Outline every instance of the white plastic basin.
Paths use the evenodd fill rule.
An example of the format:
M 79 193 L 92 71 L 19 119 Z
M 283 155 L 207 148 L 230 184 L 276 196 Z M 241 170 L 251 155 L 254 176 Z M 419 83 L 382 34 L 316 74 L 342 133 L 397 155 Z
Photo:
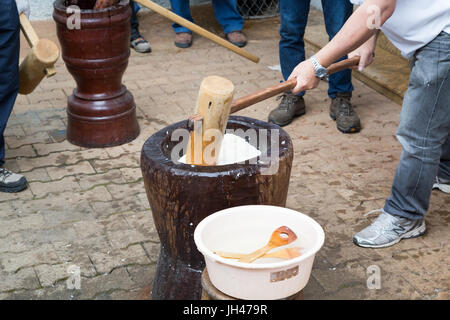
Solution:
M 240 299 L 253 299 L 257 300 L 282 299 L 298 293 L 308 283 L 315 255 L 320 249 L 324 242 L 324 231 L 318 223 L 306 215 L 290 209 L 280 207 L 259 205 L 248 205 L 222 210 L 207 217 L 196 228 L 194 238 L 197 248 L 204 256 L 209 276 L 212 283 L 218 290 L 230 296 Z M 272 251 L 290 247 L 302 247 L 302 256 L 288 260 L 284 260 L 272 258 L 259 259 L 252 263 L 242 263 L 232 259 L 225 259 L 212 252 L 217 250 L 240 253 L 250 253 L 267 244 L 273 231 L 281 226 L 287 226 L 295 232 L 298 238 L 295 242 Z

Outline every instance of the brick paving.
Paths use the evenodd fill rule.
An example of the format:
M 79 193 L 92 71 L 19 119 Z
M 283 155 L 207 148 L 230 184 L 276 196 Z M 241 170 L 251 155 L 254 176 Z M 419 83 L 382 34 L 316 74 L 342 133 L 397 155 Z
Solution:
M 140 16 L 142 33 L 150 40 L 153 50 L 149 55 L 132 54 L 123 82 L 132 92 L 137 103 L 141 134 L 134 142 L 122 146 L 103 149 L 85 149 L 72 145 L 65 140 L 66 115 L 65 110 L 67 95 L 71 94 L 75 84 L 60 60 L 57 65 L 58 75 L 44 81 L 32 95 L 19 97 L 6 132 L 7 154 L 6 168 L 23 173 L 29 180 L 29 189 L 17 194 L 0 194 L 0 299 L 148 299 L 158 256 L 159 242 L 146 197 L 139 165 L 140 150 L 145 140 L 156 131 L 174 122 L 185 119 L 193 110 L 200 83 L 205 76 L 215 74 L 229 78 L 236 85 L 238 97 L 262 87 L 273 85 L 280 80 L 280 73 L 267 68 L 278 64 L 278 19 L 247 22 L 245 30 L 250 39 L 247 49 L 262 58 L 259 64 L 252 63 L 200 37 L 195 37 L 193 47 L 186 50 L 175 48 L 169 21 L 150 13 Z M 357 135 L 344 135 L 338 132 L 328 114 L 327 83 L 306 95 L 307 113 L 286 128 L 294 142 L 295 156 L 287 206 L 310 215 L 322 225 L 326 233 L 326 243 L 317 256 L 310 281 L 305 290 L 306 299 L 449 299 L 449 252 L 448 233 L 450 196 L 434 191 L 426 219 L 428 230 L 424 237 L 403 241 L 394 247 L 376 250 L 359 248 L 351 242 L 353 234 L 368 224 L 374 218 L 362 216 L 368 211 L 381 208 L 389 191 L 401 150 L 394 134 L 399 120 L 400 107 L 355 79 L 354 104 L 362 120 L 363 130 Z M 242 111 L 238 114 L 265 120 L 269 111 L 278 104 L 274 98 Z M 381 290 L 367 289 L 367 267 L 377 265 L 381 270 Z M 67 288 L 68 268 L 73 265 L 81 268 L 81 290 Z M 39 33 L 56 41 L 53 21 L 35 23 Z M 222 33 L 216 22 L 202 19 L 211 31 Z M 28 50 L 24 44 L 22 57 Z

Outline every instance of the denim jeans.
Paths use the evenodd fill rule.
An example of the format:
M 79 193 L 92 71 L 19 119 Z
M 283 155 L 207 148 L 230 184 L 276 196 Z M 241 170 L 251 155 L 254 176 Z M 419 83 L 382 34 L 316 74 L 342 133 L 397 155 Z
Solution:
M 400 124 L 397 131 L 397 137 L 402 146 L 402 155 L 395 176 L 390 196 L 386 201 L 384 209 L 387 213 L 413 219 L 422 219 L 428 209 L 432 188 L 437 175 L 445 181 L 450 181 L 450 61 L 450 34 L 443 32 L 432 41 L 424 47 L 418 50 L 411 59 L 411 72 L 409 85 L 404 99 L 401 113 Z
M 4 165 L 5 155 L 5 147 L 4 132 L 18 93 L 19 87 L 19 70 L 18 65 L 19 61 L 20 41 L 20 27 L 16 4 L 15 0 L 2 0 L 0 3 L 0 166 Z
M 236 0 L 212 0 L 213 7 L 216 18 L 223 29 L 225 34 L 235 31 L 241 31 L 243 27 L 244 21 L 237 8 Z M 189 0 L 171 0 L 171 7 L 173 12 L 182 17 L 192 22 L 194 21 L 191 15 L 190 8 Z M 174 23 L 172 26 L 175 33 L 186 32 L 191 33 L 190 30 L 178 24 Z
M 281 20 L 279 50 L 280 63 L 283 77 L 286 80 L 298 64 L 305 60 L 304 35 L 310 7 L 310 0 L 279 0 L 279 4 Z M 332 39 L 342 27 L 353 11 L 353 7 L 349 0 L 322 0 L 322 4 L 326 30 L 330 39 Z M 352 92 L 353 88 L 351 80 L 351 70 L 348 69 L 329 76 L 329 88 L 328 93 L 329 97 L 334 98 L 338 92 Z M 298 95 L 300 96 L 304 95 L 304 91 Z M 343 57 L 340 60 L 347 58 Z
M 137 13 L 139 9 L 134 1 L 130 1 L 130 5 L 132 10 L 132 15 L 130 20 L 131 28 L 131 41 L 132 41 L 140 37 L 141 37 L 139 30 L 139 24 L 137 16 Z

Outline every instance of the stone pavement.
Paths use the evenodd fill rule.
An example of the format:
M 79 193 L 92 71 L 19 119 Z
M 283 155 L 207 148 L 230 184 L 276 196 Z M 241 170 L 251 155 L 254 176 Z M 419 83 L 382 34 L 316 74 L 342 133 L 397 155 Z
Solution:
M 215 74 L 230 78 L 237 87 L 237 97 L 276 83 L 280 80 L 280 74 L 268 67 L 278 65 L 278 19 L 247 22 L 245 31 L 250 39 L 248 50 L 261 57 L 259 65 L 252 63 L 200 37 L 195 37 L 193 47 L 186 50 L 175 48 L 169 21 L 149 12 L 141 15 L 142 32 L 152 43 L 153 52 L 148 55 L 132 54 L 124 82 L 135 96 L 142 133 L 138 139 L 126 145 L 104 149 L 85 149 L 72 145 L 65 140 L 66 100 L 74 88 L 74 82 L 60 60 L 57 66 L 58 75 L 45 80 L 33 94 L 19 97 L 6 132 L 7 154 L 6 168 L 25 174 L 29 181 L 29 189 L 17 194 L 0 194 L 0 299 L 149 299 L 159 247 L 158 239 L 145 193 L 139 165 L 140 150 L 144 141 L 161 127 L 186 118 L 193 110 L 200 83 L 205 76 Z M 376 250 L 359 248 L 351 242 L 353 234 L 370 223 L 373 217 L 363 217 L 364 213 L 382 207 L 384 199 L 388 194 L 401 149 L 394 135 L 401 107 L 355 80 L 354 104 L 362 120 L 363 130 L 357 135 L 344 135 L 338 132 L 328 114 L 327 83 L 321 83 L 319 88 L 306 94 L 307 114 L 286 127 L 294 142 L 295 156 L 287 206 L 307 214 L 317 220 L 326 231 L 326 243 L 317 256 L 310 281 L 305 290 L 306 299 L 449 299 L 449 250 L 448 233 L 450 196 L 434 191 L 426 220 L 428 229 L 426 235 L 417 239 L 403 241 L 394 247 Z M 274 98 L 240 112 L 240 114 L 266 120 L 269 111 L 278 104 Z M 381 269 L 381 289 L 369 290 L 367 286 L 368 268 L 374 265 Z M 81 273 L 81 290 L 67 288 L 70 266 L 78 266 Z M 53 21 L 35 23 L 39 34 L 56 40 Z M 214 32 L 222 33 L 209 12 L 201 22 Z M 24 44 L 22 58 L 28 50 Z

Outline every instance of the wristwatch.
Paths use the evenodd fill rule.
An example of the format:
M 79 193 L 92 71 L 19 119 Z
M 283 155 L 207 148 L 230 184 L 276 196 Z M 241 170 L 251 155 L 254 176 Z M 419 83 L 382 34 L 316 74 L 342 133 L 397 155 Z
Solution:
M 321 65 L 315 56 L 314 54 L 310 59 L 313 65 L 315 71 L 315 75 L 319 78 L 322 79 L 327 75 L 327 71 L 326 68 Z

